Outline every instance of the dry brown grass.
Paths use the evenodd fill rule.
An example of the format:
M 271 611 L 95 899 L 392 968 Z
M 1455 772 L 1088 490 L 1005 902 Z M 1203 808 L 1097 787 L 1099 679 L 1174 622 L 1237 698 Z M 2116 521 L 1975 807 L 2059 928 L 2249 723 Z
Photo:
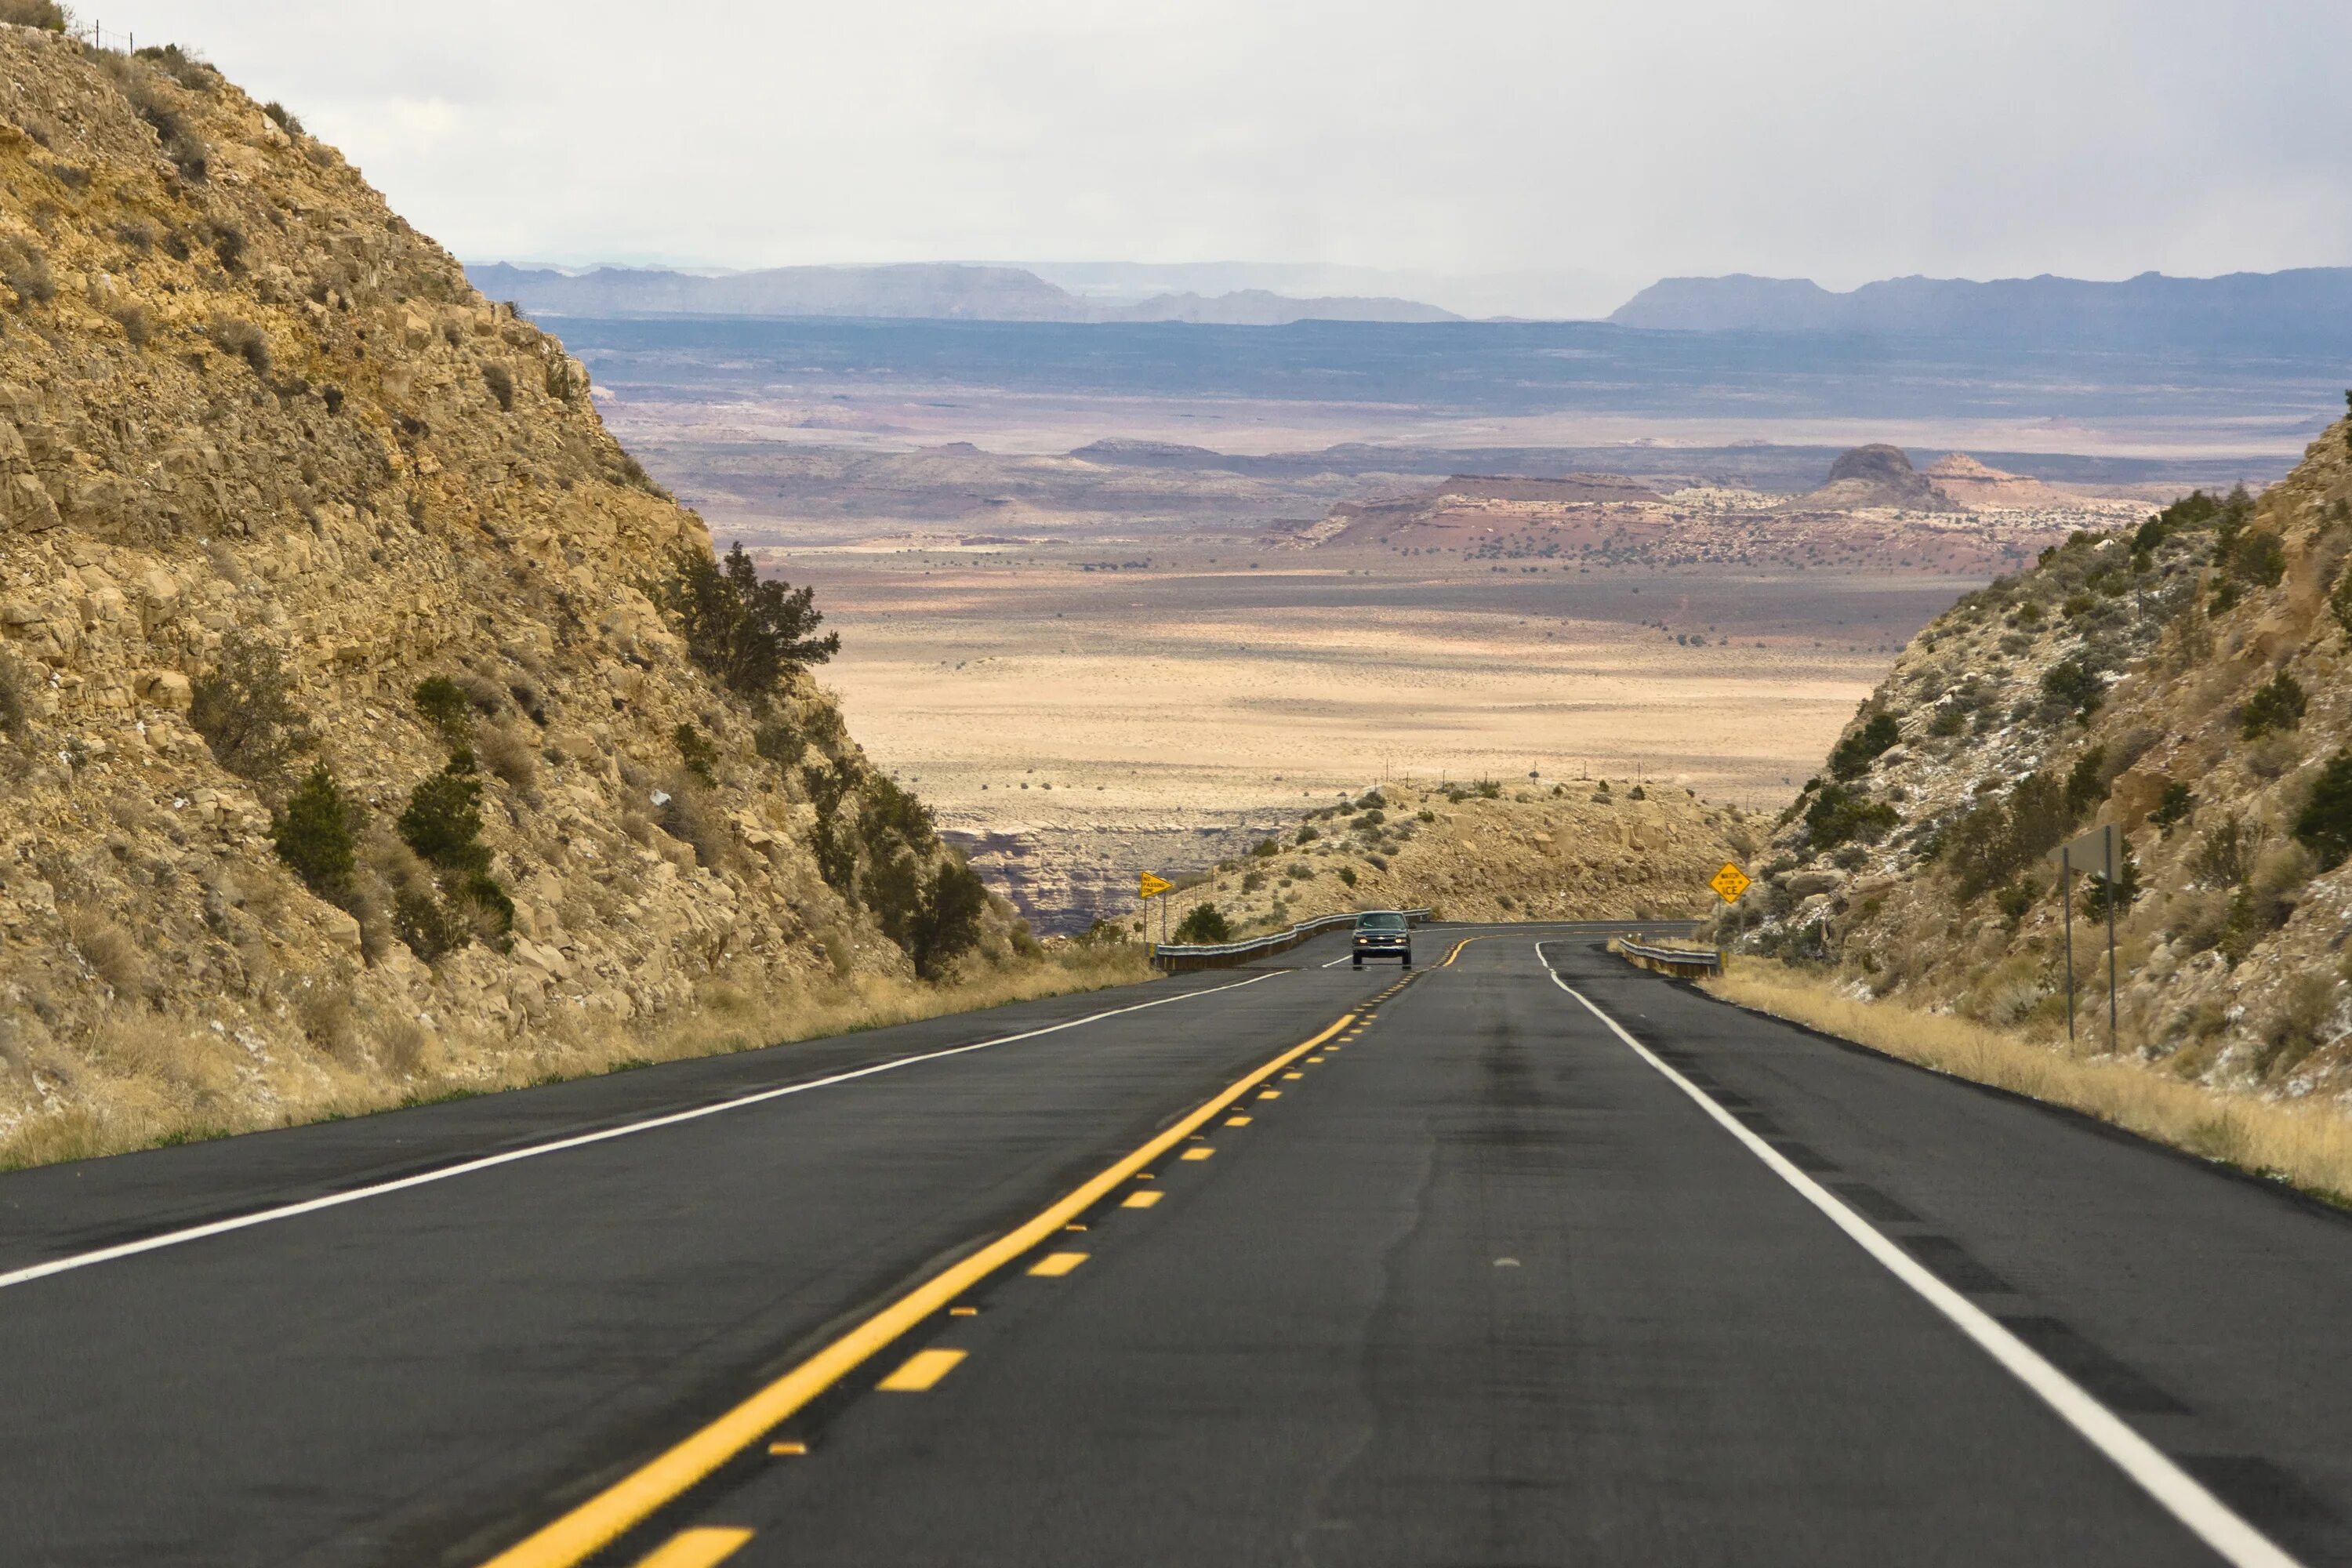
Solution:
M 1727 1001 L 1791 1020 L 1934 1069 L 2072 1109 L 2157 1142 L 2290 1184 L 2338 1204 L 2352 1205 L 2352 1118 L 2334 1107 L 2263 1100 L 2183 1080 L 2135 1060 L 2109 1056 L 2077 1056 L 1954 1016 L 1924 1013 L 1888 1001 L 1863 1001 L 1840 994 L 1821 980 L 1769 961 L 1735 958 L 1724 976 L 1702 983 L 1706 990 Z
M 1140 946 L 1066 949 L 1017 967 L 984 970 L 937 986 L 867 974 L 761 990 L 719 979 L 707 983 L 693 1012 L 647 1025 L 572 1015 L 515 1037 L 432 1033 L 408 1018 L 370 1018 L 325 1002 L 299 1013 L 303 1026 L 333 1038 L 300 1054 L 280 1048 L 260 1066 L 271 1093 L 250 1091 L 257 1059 L 248 1046 L 195 1019 L 126 1009 L 109 1019 L 71 1055 L 46 1064 L 47 1079 L 63 1081 L 41 1109 L 0 1126 L 0 1170 L 90 1157 L 569 1079 L 654 1062 L 709 1056 L 874 1028 L 1023 1001 L 1131 984 L 1152 977 Z

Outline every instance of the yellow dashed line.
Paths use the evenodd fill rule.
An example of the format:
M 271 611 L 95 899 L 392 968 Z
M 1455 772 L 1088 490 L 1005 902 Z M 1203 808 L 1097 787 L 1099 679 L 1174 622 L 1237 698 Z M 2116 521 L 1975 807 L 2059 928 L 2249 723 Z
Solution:
M 572 1568 L 698 1484 L 908 1332 L 948 1309 L 968 1289 L 1034 1250 L 1037 1246 L 1296 1059 L 1318 1049 L 1357 1020 L 1349 1012 L 1313 1037 L 1261 1065 L 1109 1167 L 1074 1189 L 1029 1221 L 914 1287 L 716 1419 L 487 1562 L 486 1568 Z M 928 1350 L 908 1360 L 881 1387 L 929 1387 L 962 1358 L 964 1352 Z M 907 1383 L 919 1366 L 935 1368 L 919 1385 Z M 1278 1091 L 1266 1089 L 1259 1097 L 1278 1099 Z
M 1140 1191 L 1129 1194 L 1123 1201 L 1122 1206 L 1136 1209 L 1149 1208 L 1160 1202 L 1162 1194 L 1156 1191 Z
M 961 1350 L 929 1348 L 917 1352 L 877 1385 L 880 1390 L 891 1392 L 920 1392 L 931 1389 L 964 1359 L 968 1352 Z
M 1087 1259 L 1087 1253 L 1064 1251 L 1048 1254 L 1027 1270 L 1033 1277 L 1058 1278 L 1068 1274 Z
M 1258 1097 L 1261 1100 L 1280 1099 L 1282 1091 L 1269 1089 L 1262 1091 Z
M 1247 1115 L 1235 1115 L 1226 1118 L 1224 1124 L 1229 1127 L 1241 1127 L 1250 1125 L 1253 1119 Z
M 753 1531 L 737 1528 L 707 1527 L 686 1530 L 640 1562 L 637 1568 L 709 1568 L 731 1555 L 752 1538 Z
M 1188 1162 L 1204 1161 L 1212 1157 L 1215 1152 L 1213 1148 L 1202 1147 L 1184 1150 L 1180 1159 Z

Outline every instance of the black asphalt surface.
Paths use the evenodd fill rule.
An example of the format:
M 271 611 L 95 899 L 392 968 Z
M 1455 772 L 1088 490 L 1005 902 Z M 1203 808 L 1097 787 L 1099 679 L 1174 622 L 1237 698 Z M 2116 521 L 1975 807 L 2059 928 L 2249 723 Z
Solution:
M 0 1563 L 474 1563 L 485 1560 L 689 1434 L 919 1279 L 1017 1225 L 1251 1068 L 1370 1005 L 1361 1029 L 1224 1117 L 1150 1170 L 1155 1207 L 1106 1200 L 1054 1245 L 1085 1259 L 1055 1278 L 1011 1267 L 872 1361 L 780 1430 L 806 1454 L 746 1453 L 594 1560 L 634 1564 L 690 1528 L 750 1531 L 730 1564 L 2204 1563 L 2215 1556 L 2068 1426 L 1553 983 L 1543 962 L 2305 1563 L 2352 1562 L 2352 1224 L 2331 1210 L 2058 1113 L 1745 1014 L 1605 955 L 1590 930 L 1425 930 L 1418 973 L 1328 967 L 1342 938 L 1305 945 L 1263 972 L 1230 972 L 353 1121 L 0 1177 L 0 1269 L 840 1071 L 1185 994 L 1166 1005 L 0 1289 Z M 876 1383 L 922 1348 L 967 1352 L 926 1392 L 879 1391 Z

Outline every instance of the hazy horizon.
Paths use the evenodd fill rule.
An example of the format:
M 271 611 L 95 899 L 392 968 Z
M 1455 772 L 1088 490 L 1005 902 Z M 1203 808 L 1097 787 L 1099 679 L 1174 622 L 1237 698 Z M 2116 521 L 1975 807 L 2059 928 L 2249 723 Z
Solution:
M 119 0 L 101 19 L 146 41 L 178 38 L 347 151 L 403 212 L 460 256 L 750 267 L 991 258 L 1044 268 L 1075 257 L 1149 257 L 1157 264 L 1345 267 L 1463 281 L 1507 276 L 1593 313 L 1602 292 L 1531 279 L 1596 279 L 1622 297 L 1650 279 L 1743 272 L 1846 288 L 1885 277 L 2204 276 L 2352 260 L 2352 105 L 2335 88 L 2335 62 L 2352 53 L 2352 8 L 2298 2 L 2238 12 L 2176 0 L 2105 0 L 2058 9 L 2004 0 L 1954 16 L 1835 0 L 1762 10 L 1718 0 L 1666 13 L 1388 0 L 1347 16 L 1222 0 L 1173 15 L 1046 0 L 974 10 L 934 1 L 760 11 L 692 0 L 651 17 L 641 5 L 421 1 L 396 13 L 250 0 Z

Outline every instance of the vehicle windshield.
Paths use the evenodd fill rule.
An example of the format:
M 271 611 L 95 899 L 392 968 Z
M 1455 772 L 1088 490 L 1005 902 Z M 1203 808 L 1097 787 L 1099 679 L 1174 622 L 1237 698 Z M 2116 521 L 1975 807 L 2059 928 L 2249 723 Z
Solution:
M 1402 913 L 1385 912 L 1365 914 L 1359 917 L 1357 929 L 1366 931 L 1403 931 L 1406 925 L 1405 918 Z

